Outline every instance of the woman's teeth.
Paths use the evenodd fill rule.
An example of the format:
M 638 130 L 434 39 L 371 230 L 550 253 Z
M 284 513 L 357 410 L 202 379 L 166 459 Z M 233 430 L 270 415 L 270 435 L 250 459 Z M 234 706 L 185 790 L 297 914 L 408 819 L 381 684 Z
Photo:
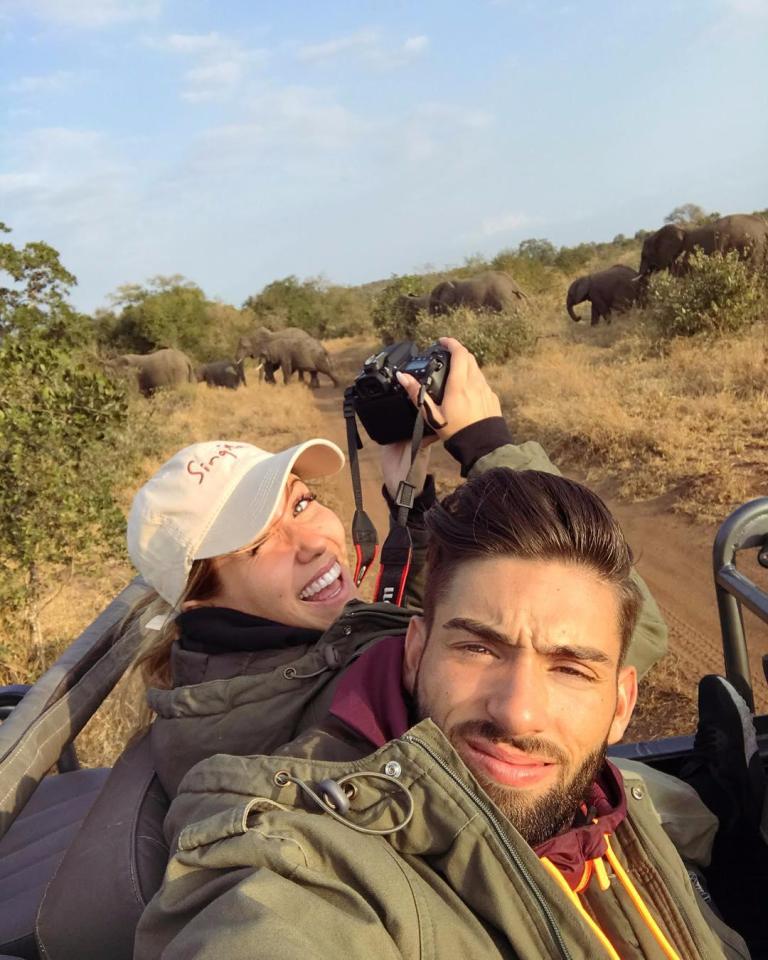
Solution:
M 334 582 L 341 575 L 341 567 L 338 562 L 334 562 L 333 566 L 324 574 L 313 581 L 304 588 L 299 595 L 300 599 L 305 600 L 309 599 Z

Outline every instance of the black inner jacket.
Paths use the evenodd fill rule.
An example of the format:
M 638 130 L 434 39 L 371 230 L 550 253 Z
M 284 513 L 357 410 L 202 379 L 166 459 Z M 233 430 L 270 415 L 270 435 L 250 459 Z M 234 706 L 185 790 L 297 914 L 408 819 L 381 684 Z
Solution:
M 322 636 L 322 631 L 286 625 L 228 608 L 218 607 L 199 607 L 181 613 L 176 620 L 180 631 L 179 644 L 185 650 L 207 654 L 220 654 L 233 652 L 280 649 L 293 646 L 314 644 Z

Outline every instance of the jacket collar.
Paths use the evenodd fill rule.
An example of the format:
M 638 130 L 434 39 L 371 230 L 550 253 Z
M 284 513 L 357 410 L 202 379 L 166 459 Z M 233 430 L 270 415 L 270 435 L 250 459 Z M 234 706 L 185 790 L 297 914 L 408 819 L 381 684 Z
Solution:
M 402 637 L 386 637 L 367 651 L 345 671 L 336 690 L 329 712 L 376 748 L 404 735 L 413 721 L 409 714 L 410 705 L 402 684 L 404 641 Z M 626 800 L 621 775 L 611 763 L 606 761 L 589 791 L 582 811 L 575 811 L 574 822 L 569 828 L 535 848 L 536 855 L 547 857 L 566 878 L 573 890 L 580 884 L 589 861 L 602 856 L 606 850 L 605 835 L 613 833 L 626 816 Z
M 323 635 L 308 630 L 304 636 L 295 631 L 289 639 L 290 628 L 273 625 L 280 631 L 285 631 L 285 642 L 277 644 L 258 642 L 266 639 L 257 619 L 230 610 L 219 620 L 214 613 L 206 629 L 217 636 L 223 629 L 231 639 L 234 632 L 240 632 L 245 639 L 242 643 L 222 646 L 219 650 L 186 647 L 178 641 L 174 642 L 171 652 L 172 691 L 163 691 L 165 700 L 175 698 L 175 691 L 182 689 L 181 699 L 188 705 L 197 699 L 195 691 L 188 689 L 207 682 L 248 677 L 260 685 L 268 673 L 280 674 L 287 665 L 293 666 L 298 674 L 304 674 L 320 668 L 325 663 L 324 648 L 332 645 L 342 651 L 359 646 L 356 635 L 361 634 L 366 640 L 373 636 L 404 631 L 413 613 L 388 603 L 370 604 L 360 600 L 352 600 L 345 606 L 341 615 Z M 192 618 L 195 633 L 204 625 Z M 190 621 L 183 621 L 180 627 L 186 635 Z M 339 665 L 346 663 L 346 657 L 342 657 Z

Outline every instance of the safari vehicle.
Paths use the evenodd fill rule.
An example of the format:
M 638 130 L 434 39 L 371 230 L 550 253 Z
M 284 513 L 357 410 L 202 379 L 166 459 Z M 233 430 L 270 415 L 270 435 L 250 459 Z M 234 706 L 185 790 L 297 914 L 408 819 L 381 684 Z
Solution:
M 146 737 L 129 746 L 112 769 L 80 769 L 72 741 L 127 668 L 139 644 L 138 628 L 120 629 L 126 615 L 147 587 L 137 578 L 121 593 L 32 687 L 0 687 L 0 825 L 0 959 L 21 958 L 128 960 L 132 955 L 135 926 L 144 907 L 160 885 L 168 855 L 161 825 L 169 803 L 152 769 Z M 725 675 L 755 709 L 742 612 L 744 607 L 768 623 L 768 595 L 735 566 L 739 552 L 756 550 L 760 564 L 768 568 L 768 497 L 743 504 L 724 521 L 716 536 L 713 553 L 715 586 L 721 624 Z M 679 736 L 654 742 L 622 744 L 611 753 L 642 761 L 674 774 L 693 750 L 693 736 Z M 755 717 L 761 760 L 768 758 L 768 715 Z M 717 904 L 728 920 L 728 904 Z M 739 882 L 734 883 L 734 896 L 739 897 Z M 768 677 L 768 657 L 764 658 L 764 671 Z

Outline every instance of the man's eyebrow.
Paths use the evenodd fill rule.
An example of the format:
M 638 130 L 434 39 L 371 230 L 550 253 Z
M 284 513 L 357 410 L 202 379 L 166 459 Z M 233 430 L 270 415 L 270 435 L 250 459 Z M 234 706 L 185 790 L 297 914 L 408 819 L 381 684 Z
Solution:
M 561 657 L 611 666 L 615 665 L 612 658 L 601 650 L 592 647 L 570 644 L 556 644 L 544 645 L 536 644 L 537 651 L 547 656 L 556 657 Z M 486 641 L 501 645 L 513 645 L 510 637 L 488 624 L 469 618 L 456 617 L 449 620 L 443 625 L 443 629 L 449 630 L 453 629 L 468 632 Z

